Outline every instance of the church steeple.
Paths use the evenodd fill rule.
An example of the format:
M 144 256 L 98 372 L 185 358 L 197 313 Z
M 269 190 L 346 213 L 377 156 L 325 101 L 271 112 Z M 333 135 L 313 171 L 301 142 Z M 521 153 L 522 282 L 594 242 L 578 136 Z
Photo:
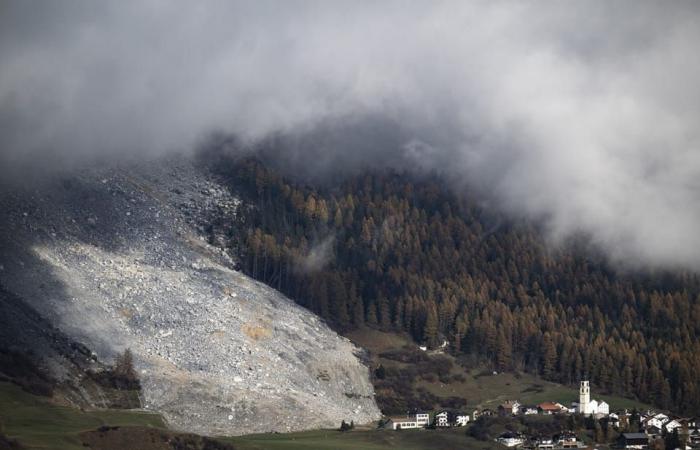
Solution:
M 580 383 L 580 392 L 579 403 L 578 408 L 580 413 L 586 414 L 590 413 L 589 409 L 590 399 L 590 386 L 588 380 L 582 380 Z

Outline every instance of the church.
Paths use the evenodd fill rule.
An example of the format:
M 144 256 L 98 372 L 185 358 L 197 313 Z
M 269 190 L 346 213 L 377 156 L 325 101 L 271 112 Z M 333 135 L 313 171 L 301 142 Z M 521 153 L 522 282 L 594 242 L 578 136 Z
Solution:
M 572 405 L 576 412 L 586 415 L 607 416 L 609 413 L 609 405 L 605 401 L 591 400 L 590 395 L 590 387 L 588 379 L 580 382 L 580 394 L 578 403 L 574 402 Z

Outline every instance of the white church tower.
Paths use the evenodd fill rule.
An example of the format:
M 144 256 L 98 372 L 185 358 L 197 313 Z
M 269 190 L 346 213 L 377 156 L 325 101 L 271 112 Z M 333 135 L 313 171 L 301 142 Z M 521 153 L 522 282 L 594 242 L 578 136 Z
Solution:
M 580 383 L 580 394 L 578 408 L 578 412 L 584 414 L 591 414 L 590 407 L 590 388 L 588 380 L 582 380 Z
M 583 380 L 580 382 L 579 401 L 576 407 L 577 412 L 586 415 L 607 416 L 609 413 L 609 405 L 603 400 L 598 401 L 590 398 L 590 385 L 588 380 Z

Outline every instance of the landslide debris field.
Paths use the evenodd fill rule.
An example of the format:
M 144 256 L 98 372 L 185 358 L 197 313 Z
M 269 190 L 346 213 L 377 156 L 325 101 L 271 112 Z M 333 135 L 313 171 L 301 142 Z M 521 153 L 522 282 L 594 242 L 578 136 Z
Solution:
M 212 435 L 231 435 L 255 432 L 288 431 L 334 426 L 345 420 L 361 424 L 380 418 L 367 368 L 358 358 L 359 348 L 329 329 L 321 320 L 276 291 L 234 270 L 235 262 L 221 247 L 206 242 L 206 228 L 216 217 L 235 214 L 239 204 L 208 170 L 181 156 L 146 164 L 89 170 L 63 177 L 57 176 L 31 188 L 13 187 L 0 193 L 1 222 L 0 233 L 0 283 L 15 301 L 23 302 L 26 308 L 11 308 L 7 311 L 31 309 L 68 338 L 95 352 L 87 358 L 109 363 L 118 352 L 131 348 L 143 387 L 142 404 L 146 409 L 161 412 L 169 425 L 178 430 Z M 58 379 L 72 376 L 59 349 L 50 346 L 51 338 L 38 332 L 23 334 L 20 326 L 10 341 L 14 350 L 32 350 Z M 9 313 L 0 319 L 10 324 L 15 319 Z M 94 399 L 86 397 L 81 400 L 93 407 Z

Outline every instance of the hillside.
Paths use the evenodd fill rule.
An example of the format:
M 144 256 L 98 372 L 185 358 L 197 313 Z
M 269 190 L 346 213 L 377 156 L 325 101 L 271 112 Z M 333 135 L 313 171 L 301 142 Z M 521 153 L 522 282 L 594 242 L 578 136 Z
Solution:
M 411 342 L 410 336 L 363 327 L 347 334 L 354 342 L 367 349 L 374 372 L 374 379 L 377 402 L 384 413 L 398 415 L 415 408 L 427 410 L 456 409 L 471 413 L 476 409 L 482 410 L 486 408 L 496 410 L 500 404 L 508 400 L 516 400 L 525 405 L 535 405 L 549 400 L 567 405 L 578 400 L 578 386 L 567 386 L 549 381 L 528 373 L 520 372 L 498 372 L 465 356 L 457 357 L 441 351 L 422 352 L 415 343 Z M 594 389 L 595 398 L 601 398 L 608 402 L 614 410 L 630 409 L 646 410 L 651 406 L 632 399 L 602 394 Z
M 610 265 L 584 236 L 556 245 L 549 244 L 535 223 L 505 220 L 496 212 L 463 192 L 457 193 L 437 175 L 421 176 L 389 171 L 373 171 L 310 185 L 298 181 L 272 160 L 222 157 L 215 161 L 218 171 L 249 205 L 238 217 L 223 217 L 210 228 L 212 235 L 228 233 L 235 237 L 229 245 L 241 258 L 244 272 L 275 287 L 328 320 L 338 331 L 347 332 L 367 325 L 381 330 L 406 333 L 413 341 L 434 347 L 447 340 L 450 352 L 482 360 L 498 371 L 520 370 L 569 386 L 585 375 L 601 390 L 688 414 L 700 412 L 700 299 L 700 280 L 696 274 L 680 272 L 632 272 Z
M 235 263 L 222 248 L 206 243 L 204 227 L 221 214 L 235 215 L 239 204 L 210 172 L 185 159 L 176 157 L 141 164 L 95 169 L 52 177 L 39 186 L 10 188 L 0 194 L 3 216 L 0 231 L 0 283 L 3 287 L 1 324 L 4 346 L 34 357 L 59 381 L 75 377 L 70 344 L 56 345 L 58 334 L 82 348 L 81 359 L 88 368 L 98 360 L 109 364 L 119 352 L 131 348 L 141 381 L 143 407 L 161 413 L 173 429 L 206 434 L 237 434 L 337 426 L 342 419 L 363 423 L 379 418 L 367 369 L 358 358 L 360 350 L 346 339 L 337 335 L 318 317 L 267 286 L 235 270 Z M 105 406 L 87 392 L 78 390 L 70 402 L 86 407 Z

